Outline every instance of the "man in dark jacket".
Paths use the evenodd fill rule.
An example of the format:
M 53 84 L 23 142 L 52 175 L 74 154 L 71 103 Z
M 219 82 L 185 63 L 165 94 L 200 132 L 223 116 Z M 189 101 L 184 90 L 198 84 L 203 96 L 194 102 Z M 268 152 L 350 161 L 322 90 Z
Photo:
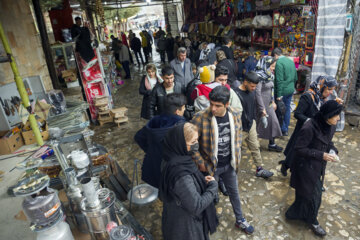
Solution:
M 171 93 L 182 93 L 181 89 L 181 85 L 174 82 L 174 73 L 173 69 L 169 66 L 165 66 L 162 70 L 162 75 L 163 83 L 157 83 L 155 87 L 154 87 L 150 96 L 150 107 L 149 111 L 150 117 L 161 114 L 165 111 L 165 101 L 166 95 L 167 95 Z
M 226 37 L 223 40 L 224 45 L 222 46 L 220 50 L 223 50 L 225 52 L 227 59 L 235 60 L 234 59 L 234 57 L 232 47 L 231 49 L 232 44 L 232 40 L 230 38 Z
M 158 43 L 157 47 L 160 54 L 162 64 L 163 63 L 165 63 L 165 57 L 166 45 L 167 43 L 164 35 L 162 35 L 158 41 Z
M 111 49 L 113 52 L 115 59 L 116 60 L 120 61 L 119 60 L 119 51 L 118 40 L 119 42 L 118 38 L 115 38 L 114 35 L 111 35 L 112 42 L 111 45 Z
M 216 68 L 224 67 L 228 69 L 228 81 L 227 81 L 230 86 L 237 80 L 236 73 L 237 75 L 236 63 L 233 61 L 235 60 L 227 59 L 225 54 L 222 50 L 218 50 L 216 54 L 217 62 Z
M 256 166 L 256 177 L 269 178 L 274 174 L 272 172 L 267 170 L 262 167 L 262 159 L 260 151 L 260 145 L 258 140 L 256 128 L 255 113 L 256 106 L 255 95 L 255 91 L 256 87 L 260 80 L 258 75 L 254 72 L 250 72 L 246 74 L 243 82 L 238 88 L 234 89 L 240 100 L 243 108 L 241 118 L 243 129 L 243 141 L 245 141 L 249 150 L 250 150 L 253 159 Z
M 134 51 L 138 65 L 140 66 L 140 64 L 139 57 L 140 59 L 142 64 L 144 65 L 144 61 L 141 52 L 141 43 L 140 39 L 136 37 L 135 33 L 133 33 L 132 38 L 130 42 L 130 46 L 133 51 Z
M 154 117 L 140 130 L 136 134 L 134 138 L 137 143 L 140 147 L 145 153 L 145 156 L 142 167 L 142 180 L 147 183 L 159 189 L 159 185 L 161 177 L 162 146 L 162 141 L 167 131 L 174 126 L 174 125 L 186 121 L 183 117 L 186 101 L 186 97 L 179 93 L 173 93 L 166 96 L 166 99 L 164 105 L 164 113 L 160 115 Z
M 282 55 L 282 50 L 279 48 L 275 48 L 272 53 L 272 55 L 277 61 L 275 70 L 274 91 L 275 96 L 277 101 L 281 100 L 284 102 L 286 109 L 283 123 L 280 123 L 283 136 L 288 136 L 288 127 L 290 123 L 290 117 L 291 111 L 290 107 L 292 96 L 295 90 L 295 84 L 297 80 L 297 71 L 294 62 L 290 59 Z
M 72 40 L 76 42 L 76 48 L 75 50 L 80 53 L 81 58 L 87 62 L 88 62 L 93 59 L 95 55 L 91 43 L 92 43 L 90 29 L 89 31 L 88 27 L 84 26 L 81 27 L 82 23 L 82 19 L 80 17 L 76 17 L 75 19 L 76 25 L 75 23 L 71 29 Z
M 166 37 L 166 52 L 169 64 L 174 58 L 174 53 L 173 55 L 174 47 L 174 43 L 175 45 L 174 39 L 171 34 L 172 33 L 168 33 Z

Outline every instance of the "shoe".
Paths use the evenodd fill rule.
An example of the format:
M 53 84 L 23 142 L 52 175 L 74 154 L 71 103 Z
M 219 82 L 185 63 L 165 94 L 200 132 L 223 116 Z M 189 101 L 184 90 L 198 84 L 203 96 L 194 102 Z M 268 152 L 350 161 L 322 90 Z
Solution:
M 269 151 L 278 152 L 282 152 L 283 150 L 283 148 L 275 144 L 273 145 L 268 145 L 268 149 Z
M 269 171 L 265 169 L 261 168 L 261 169 L 256 171 L 256 177 L 261 177 L 265 179 L 269 178 L 269 177 L 273 176 L 273 172 Z
M 228 192 L 223 182 L 222 181 L 220 182 L 219 180 L 219 189 L 221 193 L 225 196 L 229 196 Z
M 236 221 L 235 223 L 235 227 L 236 227 L 242 230 L 243 231 L 247 234 L 252 234 L 254 231 L 254 227 L 249 224 L 246 220 L 247 219 L 243 218 L 239 221 Z
M 288 136 L 288 132 L 287 131 L 283 131 L 285 132 L 282 132 L 283 137 L 284 136 Z
M 314 233 L 314 234 L 318 236 L 323 237 L 326 235 L 326 231 L 320 226 L 320 224 L 317 225 L 311 224 L 310 227 Z
M 322 188 L 322 192 L 325 192 L 326 190 L 323 186 Z
M 282 175 L 285 177 L 287 176 L 287 166 L 286 168 L 285 163 L 280 164 L 283 166 L 281 166 L 281 170 L 280 170 Z
M 216 206 L 219 202 L 219 194 L 217 191 L 214 197 L 214 200 L 213 201 Z

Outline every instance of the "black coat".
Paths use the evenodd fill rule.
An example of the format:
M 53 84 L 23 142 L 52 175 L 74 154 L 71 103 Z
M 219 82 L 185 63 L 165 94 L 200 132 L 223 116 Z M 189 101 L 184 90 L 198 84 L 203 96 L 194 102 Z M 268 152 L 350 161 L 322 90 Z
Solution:
M 294 112 L 294 116 L 297 120 L 297 122 L 294 130 L 284 152 L 286 158 L 285 162 L 287 167 L 290 167 L 292 160 L 293 162 L 294 154 L 294 147 L 299 134 L 300 130 L 307 119 L 310 118 L 314 117 L 318 110 L 314 103 L 310 93 L 304 93 L 300 98 L 298 105 L 295 111 Z
M 227 68 L 229 70 L 228 79 L 228 84 L 230 85 L 237 79 L 236 74 L 237 76 L 237 67 L 235 62 L 233 61 L 235 60 L 227 59 L 223 59 L 222 61 L 218 62 L 219 63 L 215 66 L 218 67 L 223 66 Z
M 149 110 L 150 118 L 156 115 L 158 115 L 164 113 L 165 109 L 165 101 L 167 93 L 163 84 L 157 83 L 153 89 L 150 96 L 150 105 Z M 181 89 L 181 85 L 174 82 L 174 93 L 182 93 Z
M 130 46 L 132 50 L 137 52 L 141 51 L 141 47 L 142 47 L 140 39 L 136 37 L 132 37 L 134 38 L 130 41 Z
M 291 167 L 291 177 L 290 186 L 296 189 L 296 193 L 306 198 L 311 199 L 316 182 L 325 175 L 325 170 L 327 162 L 323 159 L 323 154 L 328 153 L 332 148 L 337 154 L 337 150 L 332 143 L 332 139 L 335 132 L 335 126 L 328 126 L 328 128 L 324 128 L 326 123 L 321 124 L 321 122 L 317 119 L 311 119 L 304 124 L 300 131 L 295 148 L 295 152 L 296 156 L 293 161 Z
M 219 49 L 223 51 L 224 51 L 225 55 L 226 55 L 227 59 L 231 59 L 234 60 L 233 50 L 230 48 L 224 45 Z
M 174 49 L 174 38 L 170 37 L 172 38 L 166 38 L 166 51 L 173 51 Z
M 134 139 L 139 146 L 145 153 L 145 155 L 142 166 L 142 180 L 147 183 L 159 189 L 159 187 L 161 176 L 162 146 L 162 141 L 164 137 L 168 130 L 172 128 L 175 124 L 186 121 L 184 118 L 176 115 L 160 115 L 151 119 L 142 129 L 138 131 L 134 137 Z
M 151 118 L 150 115 L 150 97 L 152 90 L 150 90 L 146 89 L 145 84 L 145 78 L 146 76 L 144 75 L 140 83 L 139 90 L 139 94 L 143 95 L 143 98 L 141 110 L 141 117 L 145 119 L 149 119 Z

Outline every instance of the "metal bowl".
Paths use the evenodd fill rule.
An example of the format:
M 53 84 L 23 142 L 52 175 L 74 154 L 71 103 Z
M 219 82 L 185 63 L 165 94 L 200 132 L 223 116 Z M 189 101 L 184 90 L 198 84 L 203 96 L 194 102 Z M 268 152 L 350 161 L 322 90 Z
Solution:
M 14 187 L 13 191 L 16 197 L 17 196 L 22 196 L 22 197 L 31 195 L 35 193 L 40 191 L 46 187 L 49 186 L 50 179 L 48 175 L 44 174 L 36 174 L 19 181 L 18 184 Z
M 127 196 L 128 200 L 137 205 L 145 205 L 150 203 L 156 200 L 158 196 L 158 189 L 151 186 L 152 185 L 146 184 L 141 184 L 136 186 L 128 192 Z

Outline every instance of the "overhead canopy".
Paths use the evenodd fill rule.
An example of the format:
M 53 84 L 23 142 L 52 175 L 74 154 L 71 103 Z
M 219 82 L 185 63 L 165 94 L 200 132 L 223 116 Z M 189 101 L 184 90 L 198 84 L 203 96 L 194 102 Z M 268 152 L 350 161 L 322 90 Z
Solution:
M 120 0 L 102 0 L 103 6 L 106 9 L 118 8 L 139 7 L 145 7 L 149 6 L 160 5 L 164 3 L 164 2 L 169 3 L 181 3 L 181 0 Z M 70 3 L 72 8 L 76 8 L 80 6 L 79 2 L 75 0 L 71 0 Z M 91 6 L 95 7 L 95 0 L 91 0 L 87 3 Z

